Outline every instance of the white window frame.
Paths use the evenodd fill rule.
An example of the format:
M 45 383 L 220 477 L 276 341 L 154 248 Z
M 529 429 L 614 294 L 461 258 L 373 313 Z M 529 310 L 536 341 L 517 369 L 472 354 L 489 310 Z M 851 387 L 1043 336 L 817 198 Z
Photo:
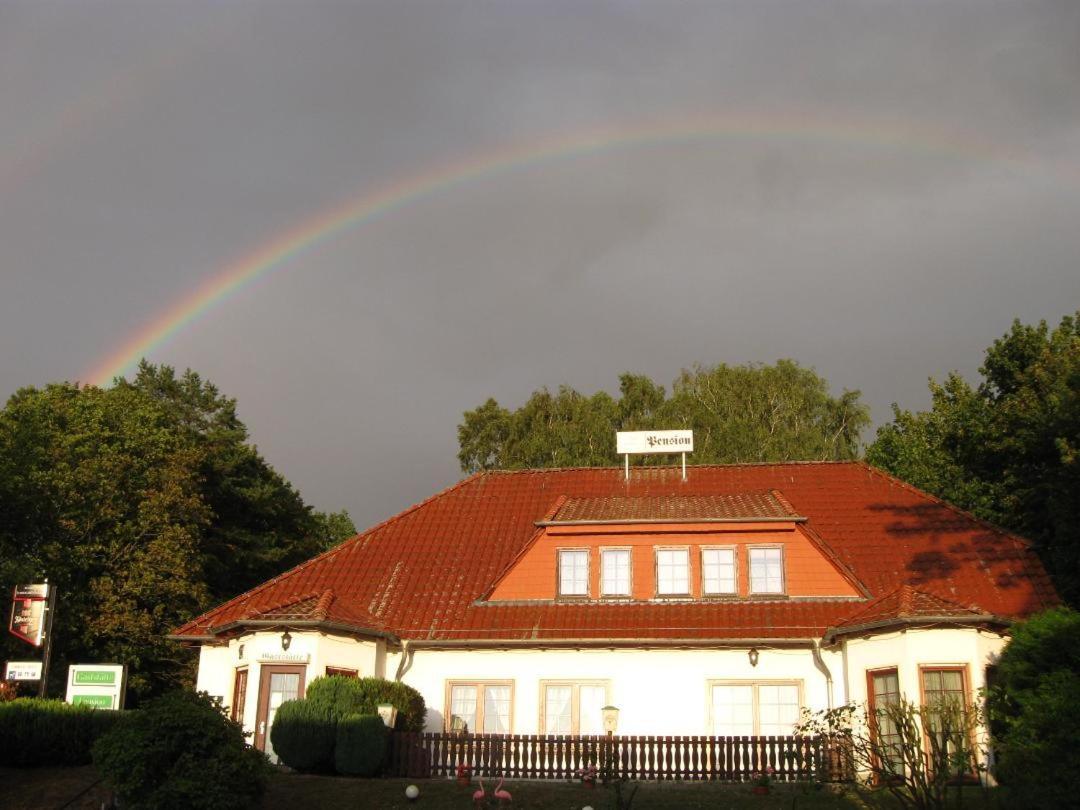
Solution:
M 589 599 L 591 591 L 591 550 L 587 547 L 568 547 L 556 549 L 556 593 L 559 599 Z M 585 553 L 585 593 L 564 593 L 562 589 L 563 581 L 562 575 L 563 557 L 564 552 Z
M 700 564 L 701 594 L 703 598 L 728 597 L 738 596 L 739 590 L 739 560 L 738 547 L 733 545 L 711 545 L 700 547 Z M 733 574 L 733 586 L 731 591 L 709 591 L 706 586 L 705 554 L 710 551 L 730 551 L 732 556 Z
M 780 544 L 759 544 L 757 545 L 748 545 L 746 554 L 747 564 L 748 594 L 752 596 L 787 596 L 786 569 L 786 555 L 784 545 Z M 754 579 L 752 573 L 752 558 L 755 550 L 778 550 L 780 554 L 780 591 L 766 591 L 756 590 L 754 586 Z
M 805 706 L 804 681 L 800 679 L 771 679 L 753 680 L 709 679 L 706 685 L 706 731 L 711 736 L 714 732 L 712 691 L 714 686 L 730 686 L 751 687 L 752 702 L 753 736 L 762 736 L 761 731 L 759 687 L 764 686 L 777 686 L 796 687 L 798 691 L 798 702 L 800 717 L 802 710 Z
M 692 596 L 692 563 L 690 551 L 690 547 L 686 545 L 676 546 L 654 546 L 654 563 L 655 593 L 657 598 L 688 598 Z M 685 553 L 686 559 L 686 592 L 661 592 L 660 567 L 660 552 L 681 551 Z
M 510 708 L 507 733 L 513 733 L 515 701 L 515 680 L 497 680 L 469 679 L 446 680 L 444 701 L 445 705 L 444 723 L 445 731 L 450 732 L 454 730 L 451 726 L 452 719 L 453 691 L 454 687 L 471 687 L 476 689 L 476 710 L 475 721 L 477 728 L 468 730 L 469 734 L 483 733 L 485 698 L 485 689 L 489 687 L 509 687 L 510 692 L 509 701 Z
M 599 579 L 600 597 L 612 599 L 628 599 L 633 597 L 633 551 L 631 546 L 604 546 L 599 549 L 600 570 Z M 627 556 L 627 589 L 625 593 L 608 593 L 605 589 L 605 572 L 604 555 L 609 552 L 624 552 Z
M 605 692 L 605 705 L 611 705 L 611 681 L 606 679 L 543 679 L 538 683 L 540 688 L 538 729 L 540 734 L 546 734 L 547 687 L 569 687 L 571 691 L 571 734 L 576 735 L 580 734 L 580 688 L 584 686 L 589 687 L 602 687 Z

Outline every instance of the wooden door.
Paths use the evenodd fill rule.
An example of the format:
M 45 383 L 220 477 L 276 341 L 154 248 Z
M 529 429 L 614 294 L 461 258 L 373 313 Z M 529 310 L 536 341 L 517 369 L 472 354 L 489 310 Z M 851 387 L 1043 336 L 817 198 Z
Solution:
M 259 694 L 256 724 L 255 746 L 267 753 L 273 763 L 279 761 L 273 750 L 270 739 L 270 731 L 277 708 L 287 700 L 302 699 L 304 692 L 306 667 L 302 665 L 263 665 L 261 669 Z

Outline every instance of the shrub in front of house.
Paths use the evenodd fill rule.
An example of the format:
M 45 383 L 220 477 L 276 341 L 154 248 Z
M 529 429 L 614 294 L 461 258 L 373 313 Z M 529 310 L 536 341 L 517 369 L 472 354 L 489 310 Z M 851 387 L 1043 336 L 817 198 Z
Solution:
M 338 718 L 353 714 L 377 714 L 378 704 L 388 703 L 394 705 L 398 712 L 394 728 L 399 731 L 423 731 L 426 712 L 424 697 L 415 689 L 403 683 L 374 677 L 354 678 L 339 676 L 317 678 L 309 685 L 306 695 L 306 700 L 325 706 Z
M 35 698 L 18 698 L 0 704 L 0 761 L 9 766 L 21 767 L 86 765 L 91 761 L 91 748 L 95 741 L 112 727 L 120 716 L 119 712 L 95 709 L 85 706 L 73 706 L 58 700 L 46 700 Z
M 168 694 L 149 702 L 141 709 L 125 713 L 120 722 L 98 739 L 92 750 L 94 766 L 116 792 L 121 805 L 132 810 L 238 810 L 254 807 L 265 788 L 269 770 L 265 755 L 246 744 L 242 728 L 222 713 L 220 702 L 202 693 L 181 691 Z
M 278 708 L 270 732 L 270 738 L 274 751 L 285 765 L 302 772 L 333 772 L 338 716 L 328 704 L 306 698 L 302 700 L 287 701 Z
M 381 770 L 387 754 L 387 730 L 381 718 L 377 715 L 348 715 L 338 721 L 334 756 L 336 772 L 345 775 L 368 777 L 377 776 Z

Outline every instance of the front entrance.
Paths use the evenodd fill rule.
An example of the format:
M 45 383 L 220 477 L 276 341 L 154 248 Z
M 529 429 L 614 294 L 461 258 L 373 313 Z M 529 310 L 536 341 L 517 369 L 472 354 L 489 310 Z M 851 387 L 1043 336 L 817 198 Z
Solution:
M 284 701 L 303 698 L 306 667 L 293 665 L 263 665 L 261 669 L 260 684 L 256 724 L 255 747 L 266 752 L 272 762 L 277 763 L 278 759 L 274 752 L 270 739 L 270 730 L 277 710 Z

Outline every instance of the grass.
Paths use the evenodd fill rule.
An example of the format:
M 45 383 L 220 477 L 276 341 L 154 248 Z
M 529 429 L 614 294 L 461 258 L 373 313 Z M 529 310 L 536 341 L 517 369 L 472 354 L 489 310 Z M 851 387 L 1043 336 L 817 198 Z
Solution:
M 92 765 L 79 767 L 0 768 L 0 809 L 5 810 L 57 810 L 73 799 L 66 810 L 98 810 L 109 794 L 107 789 L 99 783 L 99 777 Z

